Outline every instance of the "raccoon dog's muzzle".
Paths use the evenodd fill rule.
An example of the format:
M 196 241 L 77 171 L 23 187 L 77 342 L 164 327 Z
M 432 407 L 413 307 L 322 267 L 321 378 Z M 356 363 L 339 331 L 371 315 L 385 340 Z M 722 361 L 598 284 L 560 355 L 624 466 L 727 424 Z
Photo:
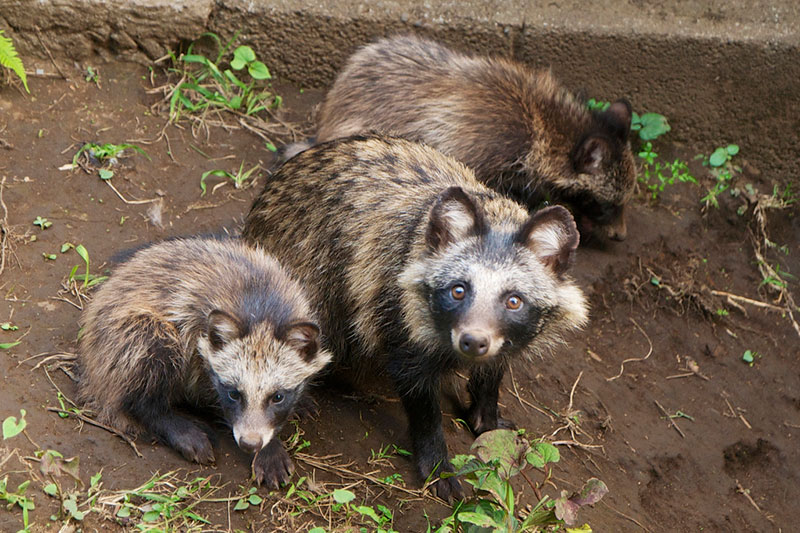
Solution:
M 478 361 L 489 359 L 495 356 L 503 345 L 504 339 L 486 327 L 474 326 L 457 326 L 451 330 L 451 340 L 453 348 L 456 352 L 471 360 Z

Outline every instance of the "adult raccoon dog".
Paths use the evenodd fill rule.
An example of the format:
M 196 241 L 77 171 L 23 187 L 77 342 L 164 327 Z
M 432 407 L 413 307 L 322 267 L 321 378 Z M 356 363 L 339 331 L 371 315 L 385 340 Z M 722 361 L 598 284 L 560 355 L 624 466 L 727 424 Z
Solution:
M 316 295 L 321 323 L 338 363 L 358 368 L 376 357 L 393 381 L 408 416 L 416 466 L 423 480 L 434 471 L 450 470 L 439 405 L 439 387 L 442 374 L 464 366 L 471 370 L 468 388 L 471 401 L 467 418 L 476 434 L 498 427 L 497 392 L 508 360 L 520 354 L 535 353 L 558 338 L 559 333 L 583 325 L 588 315 L 583 294 L 565 274 L 578 244 L 578 233 L 569 211 L 557 205 L 530 215 L 525 208 L 480 184 L 466 166 L 426 146 L 399 139 L 351 138 L 314 147 L 290 159 L 269 179 L 245 221 L 243 237 L 248 243 L 264 245 L 297 274 L 303 285 Z M 463 495 L 455 477 L 437 480 L 437 493 L 444 498 Z
M 373 131 L 389 133 L 432 146 L 472 167 L 480 181 L 534 208 L 546 199 L 567 203 L 574 208 L 582 234 L 590 233 L 594 226 L 602 226 L 609 237 L 619 240 L 626 238 L 624 206 L 631 196 L 637 174 L 628 138 L 632 108 L 624 99 L 614 103 L 604 112 L 595 114 L 557 82 L 549 71 L 533 71 L 520 64 L 501 58 L 474 57 L 455 52 L 433 41 L 410 36 L 383 39 L 360 49 L 349 59 L 327 95 L 318 114 L 317 142 Z M 299 148 L 289 148 L 287 156 Z
M 100 287 L 82 316 L 83 333 L 79 342 L 79 397 L 98 414 L 100 420 L 131 434 L 144 430 L 180 452 L 188 461 L 211 463 L 215 458 L 205 425 L 178 412 L 179 407 L 220 407 L 240 449 L 256 455 L 252 464 L 256 481 L 274 487 L 288 479 L 294 467 L 278 435 L 309 379 L 328 363 L 331 353 L 319 349 L 319 327 L 299 284 L 271 257 L 234 239 L 182 238 L 163 242 L 138 251 Z

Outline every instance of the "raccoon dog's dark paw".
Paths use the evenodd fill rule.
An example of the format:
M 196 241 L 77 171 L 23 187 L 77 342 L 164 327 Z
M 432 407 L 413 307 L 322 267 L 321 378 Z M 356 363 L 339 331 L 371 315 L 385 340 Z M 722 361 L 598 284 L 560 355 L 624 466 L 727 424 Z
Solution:
M 274 489 L 278 488 L 283 483 L 288 482 L 294 470 L 294 466 L 280 439 L 276 436 L 272 441 L 255 455 L 252 466 L 253 473 L 256 483 L 260 485 L 264 484 L 267 488 Z
M 474 434 L 478 436 L 485 432 L 497 429 L 517 429 L 516 425 L 513 421 L 498 416 L 494 419 L 490 420 L 481 416 L 478 411 L 472 411 L 467 416 L 467 420 Z
M 446 478 L 439 478 L 432 486 L 437 496 L 445 501 L 450 502 L 461 500 L 465 498 L 465 494 L 460 482 L 456 477 L 448 477 Z
M 193 424 L 183 427 L 181 432 L 176 432 L 170 435 L 170 445 L 182 454 L 184 458 L 190 461 L 203 464 L 209 464 L 215 461 L 212 445 L 208 436 L 201 428 Z

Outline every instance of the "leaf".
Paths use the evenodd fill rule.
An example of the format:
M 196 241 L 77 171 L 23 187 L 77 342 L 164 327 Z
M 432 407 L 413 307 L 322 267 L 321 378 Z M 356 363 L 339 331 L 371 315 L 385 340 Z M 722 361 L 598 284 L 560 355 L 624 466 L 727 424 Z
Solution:
M 72 478 L 77 482 L 80 482 L 79 473 L 79 457 L 65 458 L 58 452 L 54 450 L 47 450 L 42 457 L 40 463 L 40 471 L 45 475 L 50 475 L 59 476 L 64 473 Z
M 709 158 L 709 164 L 713 167 L 719 167 L 723 165 L 728 159 L 728 151 L 724 148 L 720 147 L 715 150 Z
M 225 171 L 217 169 L 205 172 L 201 175 L 200 186 L 202 191 L 201 196 L 204 196 L 207 188 L 205 182 L 206 178 L 210 176 L 228 178 L 232 179 L 233 178 L 231 174 Z
M 326 533 L 326 530 L 322 527 L 314 527 L 307 532 L 310 533 Z
M 15 436 L 22 432 L 28 423 L 25 419 L 26 412 L 24 409 L 20 409 L 20 418 L 18 422 L 16 417 L 10 416 L 5 419 L 2 425 L 3 439 L 6 440 Z M 7 343 L 12 345 L 19 344 L 19 340 L 15 343 Z
M 43 487 L 43 491 L 48 495 L 52 496 L 56 496 L 58 491 L 57 485 L 55 483 L 52 483 L 48 484 Z
M 470 449 L 476 450 L 478 458 L 487 463 L 494 460 L 498 462 L 498 467 L 502 472 L 503 477 L 507 479 L 520 471 L 530 448 L 528 442 L 515 431 L 507 429 L 498 429 L 483 433 L 475 440 Z
M 156 510 L 146 511 L 142 516 L 142 520 L 145 522 L 155 522 L 161 516 L 161 512 Z
M 346 489 L 335 489 L 332 494 L 334 500 L 338 503 L 343 504 L 348 503 L 355 499 L 354 493 Z
M 113 171 L 105 169 L 99 169 L 99 177 L 104 180 L 107 180 L 112 178 L 114 174 Z
M 252 505 L 258 505 L 262 503 L 263 499 L 259 496 L 256 494 L 251 494 L 248 499 L 248 502 Z
M 117 511 L 116 516 L 122 518 L 126 518 L 130 516 L 130 508 L 126 506 L 123 506 Z
M 252 78 L 258 80 L 262 80 L 271 79 L 271 75 L 266 65 L 259 61 L 254 61 L 248 65 L 248 72 Z
M 739 146 L 734 144 L 729 144 L 726 148 L 727 153 L 731 156 L 738 154 L 739 150 Z
M 256 59 L 256 55 L 251 47 L 245 45 L 241 45 L 235 49 L 234 54 L 234 59 L 240 61 L 244 63 L 250 63 Z
M 246 499 L 242 498 L 242 499 L 238 500 L 234 507 L 234 511 L 245 510 L 249 508 L 249 504 Z
M 93 476 L 90 477 L 90 488 L 93 488 L 97 486 L 102 476 L 102 472 L 99 472 Z
M 590 478 L 579 493 L 567 498 L 567 491 L 562 491 L 561 496 L 555 500 L 555 513 L 556 517 L 564 521 L 567 526 L 574 526 L 577 522 L 577 514 L 580 507 L 587 505 L 593 505 L 601 500 L 608 491 L 607 485 L 597 478 Z
M 374 521 L 379 525 L 381 524 L 381 520 L 373 508 L 369 506 L 352 506 L 351 508 L 355 511 L 361 514 L 370 518 Z
M 551 444 L 546 442 L 540 442 L 532 445 L 532 451 L 526 455 L 527 462 L 536 468 L 543 468 L 548 463 L 554 463 L 560 461 L 560 454 L 557 448 Z
M 748 363 L 752 363 L 754 360 L 754 358 L 751 350 L 746 350 L 743 355 L 742 357 L 743 361 L 747 362 Z
M 71 249 L 75 247 L 72 243 L 67 242 L 63 244 L 62 243 L 60 250 L 61 253 L 64 253 Z
M 480 527 L 493 528 L 503 528 L 503 524 L 496 523 L 493 518 L 490 517 L 481 513 L 464 511 L 457 514 L 457 517 L 459 521 L 473 524 Z
M 593 531 L 589 524 L 582 524 L 584 525 L 573 528 L 568 528 L 566 529 L 567 533 L 593 533 Z
M 266 149 L 267 149 L 272 152 L 277 152 L 277 147 L 272 143 L 268 141 L 266 143 Z
M 5 350 L 15 346 L 21 343 L 21 341 L 13 341 L 15 342 L 1 343 L 0 344 L 0 349 L 1 349 Z
M 31 93 L 27 85 L 27 79 L 23 63 L 19 57 L 11 39 L 4 35 L 4 30 L 0 30 L 0 65 L 1 65 L 10 69 L 20 78 L 27 93 Z
M 640 140 L 647 141 L 653 140 L 670 131 L 671 129 L 666 118 L 662 115 L 655 113 L 646 113 L 640 116 L 641 129 L 639 131 Z

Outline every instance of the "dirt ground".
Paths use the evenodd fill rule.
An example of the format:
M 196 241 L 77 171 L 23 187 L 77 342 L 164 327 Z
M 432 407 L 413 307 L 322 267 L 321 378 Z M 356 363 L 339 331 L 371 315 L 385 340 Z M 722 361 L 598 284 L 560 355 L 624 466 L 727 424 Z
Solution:
M 597 531 L 792 531 L 800 521 L 797 489 L 800 484 L 800 338 L 782 313 L 741 302 L 734 306 L 715 290 L 773 304 L 776 296 L 761 284 L 751 240 L 752 209 L 736 214 L 745 199 L 723 195 L 720 209 L 703 213 L 699 201 L 710 181 L 693 156 L 714 146 L 670 146 L 668 140 L 656 144 L 663 159 L 677 155 L 690 160 L 701 185 L 679 184 L 667 189 L 655 204 L 639 193 L 628 215 L 629 239 L 620 243 L 589 242 L 580 249 L 574 274 L 592 302 L 591 324 L 546 359 L 515 363 L 501 390 L 502 413 L 531 434 L 560 442 L 561 457 L 546 493 L 578 489 L 590 476 L 602 479 L 611 490 L 601 503 L 579 515 Z M 236 229 L 266 174 L 261 170 L 257 186 L 236 191 L 229 183 L 201 198 L 200 175 L 207 170 L 270 165 L 273 155 L 253 133 L 216 127 L 193 134 L 189 125 L 165 127 L 166 116 L 152 113 L 147 69 L 119 63 L 101 67 L 99 87 L 74 70 L 70 81 L 31 79 L 31 97 L 5 85 L 0 87 L 0 175 L 8 247 L 0 283 L 5 301 L 0 320 L 18 326 L 17 331 L 0 331 L 0 342 L 22 341 L 1 353 L 0 418 L 27 411 L 27 435 L 0 443 L 0 479 L 8 474 L 14 487 L 28 476 L 20 457 L 48 447 L 79 458 L 82 482 L 101 470 L 104 491 L 130 490 L 149 480 L 153 473 L 177 470 L 182 480 L 215 474 L 217 500 L 240 494 L 249 484 L 249 460 L 221 427 L 215 467 L 198 468 L 163 446 L 140 438 L 136 443 L 141 459 L 126 442 L 106 431 L 47 410 L 59 406 L 56 387 L 72 398 L 76 387 L 56 363 L 33 368 L 51 354 L 75 352 L 80 302 L 60 290 L 72 267 L 83 263 L 73 249 L 61 254 L 62 243 L 84 244 L 90 255 L 93 274 L 116 252 L 164 237 Z M 372 451 L 389 444 L 410 448 L 402 408 L 390 388 L 380 382 L 351 392 L 321 386 L 314 392 L 319 413 L 298 423 L 310 445 L 295 457 L 299 475 L 308 476 L 320 491 L 347 485 L 370 504 L 383 503 L 395 511 L 394 529 L 419 533 L 448 514 L 449 509 L 430 498 L 419 498 L 410 460 L 396 456 L 388 463 L 369 462 Z M 289 516 L 290 500 L 260 489 L 264 501 L 259 508 L 232 512 L 234 501 L 207 501 L 194 509 L 219 529 L 307 531 L 310 523 L 328 524 L 311 513 Z M 85 141 L 138 144 L 150 155 L 127 157 L 110 182 L 127 201 L 157 199 L 157 203 L 127 204 L 96 175 L 61 169 Z M 768 213 L 768 236 L 788 253 L 770 251 L 768 258 L 786 272 L 800 274 L 800 220 L 796 207 Z M 59 506 L 35 481 L 29 491 L 35 499 L 32 530 L 58 530 L 62 521 L 49 521 Z M 290 119 L 304 120 L 323 93 L 279 86 Z M 741 146 L 741 180 L 768 194 L 779 177 L 766 175 L 747 163 L 747 146 Z M 452 453 L 467 453 L 473 436 L 448 418 L 445 429 Z M 22 512 L 16 508 L 0 511 L 0 531 L 22 529 Z M 387 488 L 365 479 L 400 473 L 411 492 Z M 95 512 L 85 517 L 84 531 L 122 528 Z M 522 505 L 536 503 L 531 490 L 519 485 Z M 53 222 L 46 230 L 32 224 L 37 216 Z M 752 366 L 741 360 L 746 349 L 757 355 Z M 789 277 L 789 286 L 796 294 L 797 279 Z

